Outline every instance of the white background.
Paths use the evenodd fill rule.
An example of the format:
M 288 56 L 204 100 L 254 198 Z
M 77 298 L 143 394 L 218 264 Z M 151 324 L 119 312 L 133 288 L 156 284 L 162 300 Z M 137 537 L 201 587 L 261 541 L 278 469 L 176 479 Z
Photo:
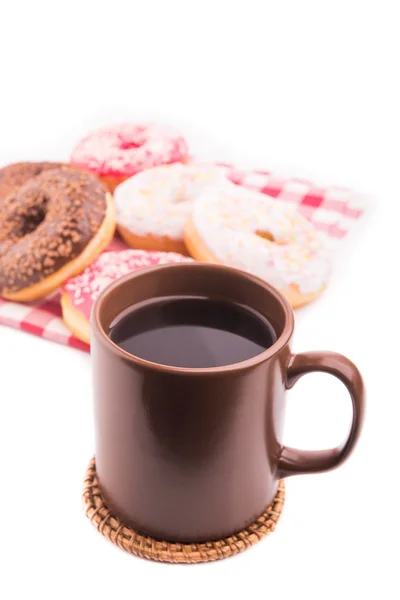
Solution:
M 298 312 L 294 350 L 329 349 L 347 354 L 363 371 L 368 392 L 367 420 L 360 444 L 347 464 L 333 473 L 288 479 L 286 505 L 276 533 L 235 559 L 194 567 L 157 565 L 127 555 L 106 541 L 91 527 L 81 511 L 80 496 L 85 467 L 93 453 L 90 358 L 82 353 L 15 331 L 0 327 L 1 400 L 0 405 L 0 598 L 195 598 L 203 597 L 313 599 L 365 597 L 398 598 L 399 472 L 398 293 L 399 146 L 400 124 L 398 5 L 397 1 L 214 1 L 46 2 L 2 2 L 0 12 L 0 165 L 19 160 L 67 160 L 74 143 L 89 130 L 109 123 L 146 118 L 176 124 L 186 135 L 194 153 L 208 159 L 233 160 L 242 165 L 259 166 L 313 179 L 320 183 L 349 185 L 373 197 L 373 206 L 342 248 L 330 288 L 317 302 Z M 339 383 L 322 374 L 304 378 L 289 395 L 285 442 L 310 449 L 336 445 L 346 434 L 350 418 L 350 401 Z

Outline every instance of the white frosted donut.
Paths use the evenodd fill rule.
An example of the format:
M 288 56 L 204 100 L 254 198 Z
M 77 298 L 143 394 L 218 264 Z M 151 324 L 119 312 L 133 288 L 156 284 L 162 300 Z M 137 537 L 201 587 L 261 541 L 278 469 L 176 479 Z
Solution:
M 185 243 L 194 258 L 211 262 L 221 262 L 252 273 L 271 283 L 283 292 L 294 307 L 310 302 L 323 290 L 329 277 L 331 266 L 328 253 L 313 225 L 297 212 L 295 207 L 289 206 L 258 192 L 234 186 L 220 189 L 217 194 L 210 190 L 205 192 L 194 204 L 191 217 L 188 221 L 185 231 Z
M 159 166 L 142 172 L 128 179 L 116 188 L 114 195 L 117 214 L 117 220 L 118 228 L 122 236 L 130 246 L 150 250 L 174 251 L 186 253 L 184 242 L 184 226 L 196 198 L 208 188 L 223 185 L 233 186 L 218 169 L 204 168 L 176 163 L 172 165 Z

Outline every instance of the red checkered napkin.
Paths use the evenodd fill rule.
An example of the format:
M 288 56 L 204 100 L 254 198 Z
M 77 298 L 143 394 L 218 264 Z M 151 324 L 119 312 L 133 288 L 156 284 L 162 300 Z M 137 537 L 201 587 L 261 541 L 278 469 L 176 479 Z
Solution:
M 335 248 L 335 240 L 340 240 L 346 236 L 359 217 L 363 214 L 365 206 L 365 199 L 359 194 L 347 188 L 336 186 L 324 187 L 317 187 L 309 181 L 296 178 L 280 177 L 265 171 L 258 170 L 248 171 L 238 170 L 229 165 L 218 163 L 230 180 L 237 184 L 266 194 L 280 201 L 297 206 L 300 213 L 314 224 L 317 230 L 321 232 L 329 248 Z
M 276 176 L 266 171 L 241 171 L 227 164 L 219 163 L 217 164 L 233 182 L 269 195 L 279 202 L 290 203 L 297 206 L 300 213 L 312 222 L 325 239 L 328 247 L 332 249 L 344 238 L 362 215 L 364 210 L 364 199 L 358 194 L 348 189 L 335 186 L 323 188 L 315 186 L 311 182 L 295 178 L 285 178 Z M 23 330 L 46 339 L 83 350 L 89 351 L 89 346 L 73 336 L 63 323 L 60 302 L 60 293 L 56 292 L 45 299 L 27 304 L 14 303 L 0 299 L 0 324 Z M 127 247 L 116 237 L 107 250 L 123 249 Z
M 84 350 L 89 351 L 88 345 L 74 337 L 64 325 L 60 303 L 60 293 L 56 292 L 45 299 L 26 304 L 10 302 L 0 298 L 0 324 L 19 329 L 46 339 L 66 345 Z

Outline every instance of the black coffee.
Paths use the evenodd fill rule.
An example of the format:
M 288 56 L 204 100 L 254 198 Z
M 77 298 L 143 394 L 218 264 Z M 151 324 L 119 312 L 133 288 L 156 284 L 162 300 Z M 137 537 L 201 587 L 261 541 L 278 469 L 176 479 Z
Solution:
M 268 320 L 254 311 L 239 304 L 199 297 L 188 297 L 183 296 L 161 298 L 141 303 L 119 315 L 110 326 L 109 335 L 112 341 L 131 354 L 155 363 L 172 366 L 192 368 L 206 368 L 227 365 L 243 361 L 261 353 L 272 345 L 276 340 L 276 334 Z

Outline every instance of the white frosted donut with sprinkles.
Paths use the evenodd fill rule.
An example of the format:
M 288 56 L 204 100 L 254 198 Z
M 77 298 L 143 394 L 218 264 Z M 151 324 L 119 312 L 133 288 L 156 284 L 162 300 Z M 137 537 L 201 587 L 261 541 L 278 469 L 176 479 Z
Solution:
M 68 280 L 62 287 L 61 303 L 64 322 L 76 337 L 85 342 L 90 344 L 90 327 L 89 323 L 91 310 L 95 300 L 102 290 L 109 284 L 119 278 L 138 269 L 158 265 L 191 261 L 191 259 L 175 253 L 152 252 L 128 249 L 116 251 L 104 252 L 88 267 L 80 274 Z
M 71 157 L 71 163 L 95 174 L 105 183 L 111 192 L 124 180 L 145 169 L 160 165 L 186 161 L 188 157 L 188 147 L 186 141 L 181 134 L 171 127 L 156 124 L 134 123 L 125 123 L 116 126 L 100 129 L 88 135 L 79 142 L 73 151 Z
M 326 286 L 331 270 L 329 254 L 314 226 L 297 211 L 295 207 L 284 204 L 261 193 L 238 187 L 230 187 L 219 191 L 217 195 L 210 190 L 195 202 L 191 216 L 185 227 L 185 241 L 191 255 L 196 259 L 208 262 L 223 263 L 249 272 L 269 282 L 285 294 L 293 307 L 301 306 L 315 299 Z
M 223 185 L 233 186 L 218 168 L 205 168 L 177 163 L 177 164 L 156 167 L 142 172 L 123 182 L 115 191 L 114 197 L 116 208 L 118 229 L 121 235 L 128 245 L 135 248 L 162 251 L 173 251 L 188 254 L 184 242 L 184 227 L 187 219 L 191 212 L 194 201 L 207 189 L 211 187 L 215 189 Z

